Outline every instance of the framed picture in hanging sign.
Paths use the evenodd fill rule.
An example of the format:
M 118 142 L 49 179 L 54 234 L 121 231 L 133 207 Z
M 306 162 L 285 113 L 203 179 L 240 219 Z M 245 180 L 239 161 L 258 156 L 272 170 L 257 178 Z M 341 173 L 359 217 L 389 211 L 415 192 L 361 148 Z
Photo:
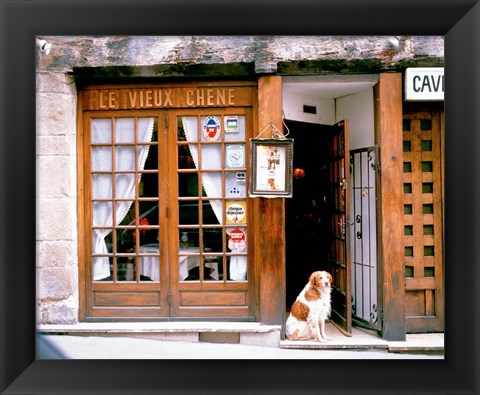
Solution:
M 250 197 L 292 197 L 293 139 L 250 139 L 250 174 L 249 193 Z

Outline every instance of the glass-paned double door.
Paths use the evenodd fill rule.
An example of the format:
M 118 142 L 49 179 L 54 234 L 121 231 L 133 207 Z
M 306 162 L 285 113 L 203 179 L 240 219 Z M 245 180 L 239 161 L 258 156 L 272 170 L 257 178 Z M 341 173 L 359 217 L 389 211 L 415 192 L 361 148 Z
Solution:
M 186 317 L 251 318 L 253 272 L 249 254 L 249 218 L 251 214 L 247 197 L 248 141 L 252 134 L 252 117 L 250 108 L 206 109 L 106 112 L 86 112 L 84 137 L 85 187 L 90 198 L 85 207 L 85 223 L 91 234 L 86 239 L 86 278 L 88 283 L 86 299 L 86 315 L 92 317 Z

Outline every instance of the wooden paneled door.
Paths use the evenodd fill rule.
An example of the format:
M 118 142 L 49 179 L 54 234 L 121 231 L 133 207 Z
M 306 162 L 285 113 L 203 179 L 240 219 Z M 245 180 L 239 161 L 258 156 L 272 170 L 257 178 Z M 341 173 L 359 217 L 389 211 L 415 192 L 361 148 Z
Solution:
M 406 328 L 408 332 L 444 331 L 444 289 L 443 224 L 443 111 L 412 111 L 404 113 L 403 128 L 403 148 L 404 212 L 404 247 Z
M 251 242 L 249 220 L 252 211 L 247 198 L 247 182 L 248 146 L 246 142 L 251 135 L 252 115 L 250 109 L 237 109 L 231 110 L 180 110 L 169 113 L 169 161 L 170 165 L 168 177 L 171 191 L 169 195 L 169 246 L 170 256 L 169 265 L 170 313 L 172 317 L 242 318 L 253 319 L 254 304 L 253 300 L 253 272 L 248 253 L 248 246 Z
M 111 111 L 84 111 L 80 150 L 82 154 L 79 175 L 80 194 L 84 197 L 80 206 L 80 257 L 85 263 L 79 274 L 85 290 L 83 319 L 197 319 L 206 318 L 255 320 L 254 271 L 249 256 L 251 211 L 247 193 L 248 140 L 252 135 L 252 109 L 247 107 L 227 108 L 208 108 Z
M 330 272 L 333 276 L 332 307 L 331 319 L 347 334 L 351 334 L 352 326 L 351 276 L 351 268 L 349 244 L 349 230 L 350 188 L 348 184 L 350 180 L 350 158 L 348 132 L 348 125 L 346 119 L 332 126 L 332 132 L 330 174 L 332 209 L 332 240 L 330 256 Z

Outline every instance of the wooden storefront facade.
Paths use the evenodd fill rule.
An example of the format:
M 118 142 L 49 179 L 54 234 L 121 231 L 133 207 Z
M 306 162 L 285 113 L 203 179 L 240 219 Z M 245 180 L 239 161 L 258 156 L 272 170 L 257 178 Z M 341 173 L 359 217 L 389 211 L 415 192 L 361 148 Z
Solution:
M 221 81 L 212 79 L 193 82 L 115 84 L 107 83 L 84 84 L 78 88 L 78 213 L 79 319 L 83 321 L 120 320 L 214 320 L 247 321 L 283 325 L 289 308 L 286 291 L 288 281 L 286 198 L 250 197 L 248 193 L 250 168 L 250 138 L 271 137 L 269 125 L 286 126 L 282 97 L 283 78 L 279 75 L 264 75 L 254 79 Z M 373 86 L 377 184 L 374 204 L 376 228 L 374 247 L 376 251 L 376 328 L 385 339 L 403 340 L 407 332 L 443 331 L 443 107 L 436 105 L 403 102 L 403 74 L 390 72 L 378 74 L 378 82 Z M 347 333 L 351 331 L 354 305 L 352 294 L 352 242 L 350 237 L 355 219 L 350 212 L 350 180 L 352 168 L 346 119 L 330 153 L 331 172 L 329 198 L 337 202 L 330 212 L 331 232 L 329 239 L 317 241 L 328 244 L 328 262 L 318 262 L 319 267 L 332 272 L 335 288 L 332 319 Z

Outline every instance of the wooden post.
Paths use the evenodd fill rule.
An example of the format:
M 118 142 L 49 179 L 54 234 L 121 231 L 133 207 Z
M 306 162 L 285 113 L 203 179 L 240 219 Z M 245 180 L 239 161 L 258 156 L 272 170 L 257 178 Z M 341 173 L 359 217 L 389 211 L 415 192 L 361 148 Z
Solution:
M 404 301 L 405 296 L 404 273 L 403 221 L 403 161 L 402 116 L 402 73 L 382 73 L 375 89 L 375 139 L 380 148 L 381 170 L 381 181 L 380 202 L 381 208 L 379 222 L 381 234 L 381 251 L 383 270 L 383 337 L 388 340 L 404 341 L 406 337 L 406 323 Z
M 259 276 L 259 287 L 260 319 L 261 323 L 283 325 L 285 321 L 285 202 L 283 198 L 254 198 L 254 205 L 255 209 L 254 226 L 255 240 L 258 241 L 255 248 L 255 262 Z M 272 122 L 279 130 L 283 130 L 282 117 L 282 78 L 278 76 L 261 76 L 258 81 L 258 129 L 259 133 L 265 130 L 261 137 L 271 137 L 270 131 L 264 129 Z

